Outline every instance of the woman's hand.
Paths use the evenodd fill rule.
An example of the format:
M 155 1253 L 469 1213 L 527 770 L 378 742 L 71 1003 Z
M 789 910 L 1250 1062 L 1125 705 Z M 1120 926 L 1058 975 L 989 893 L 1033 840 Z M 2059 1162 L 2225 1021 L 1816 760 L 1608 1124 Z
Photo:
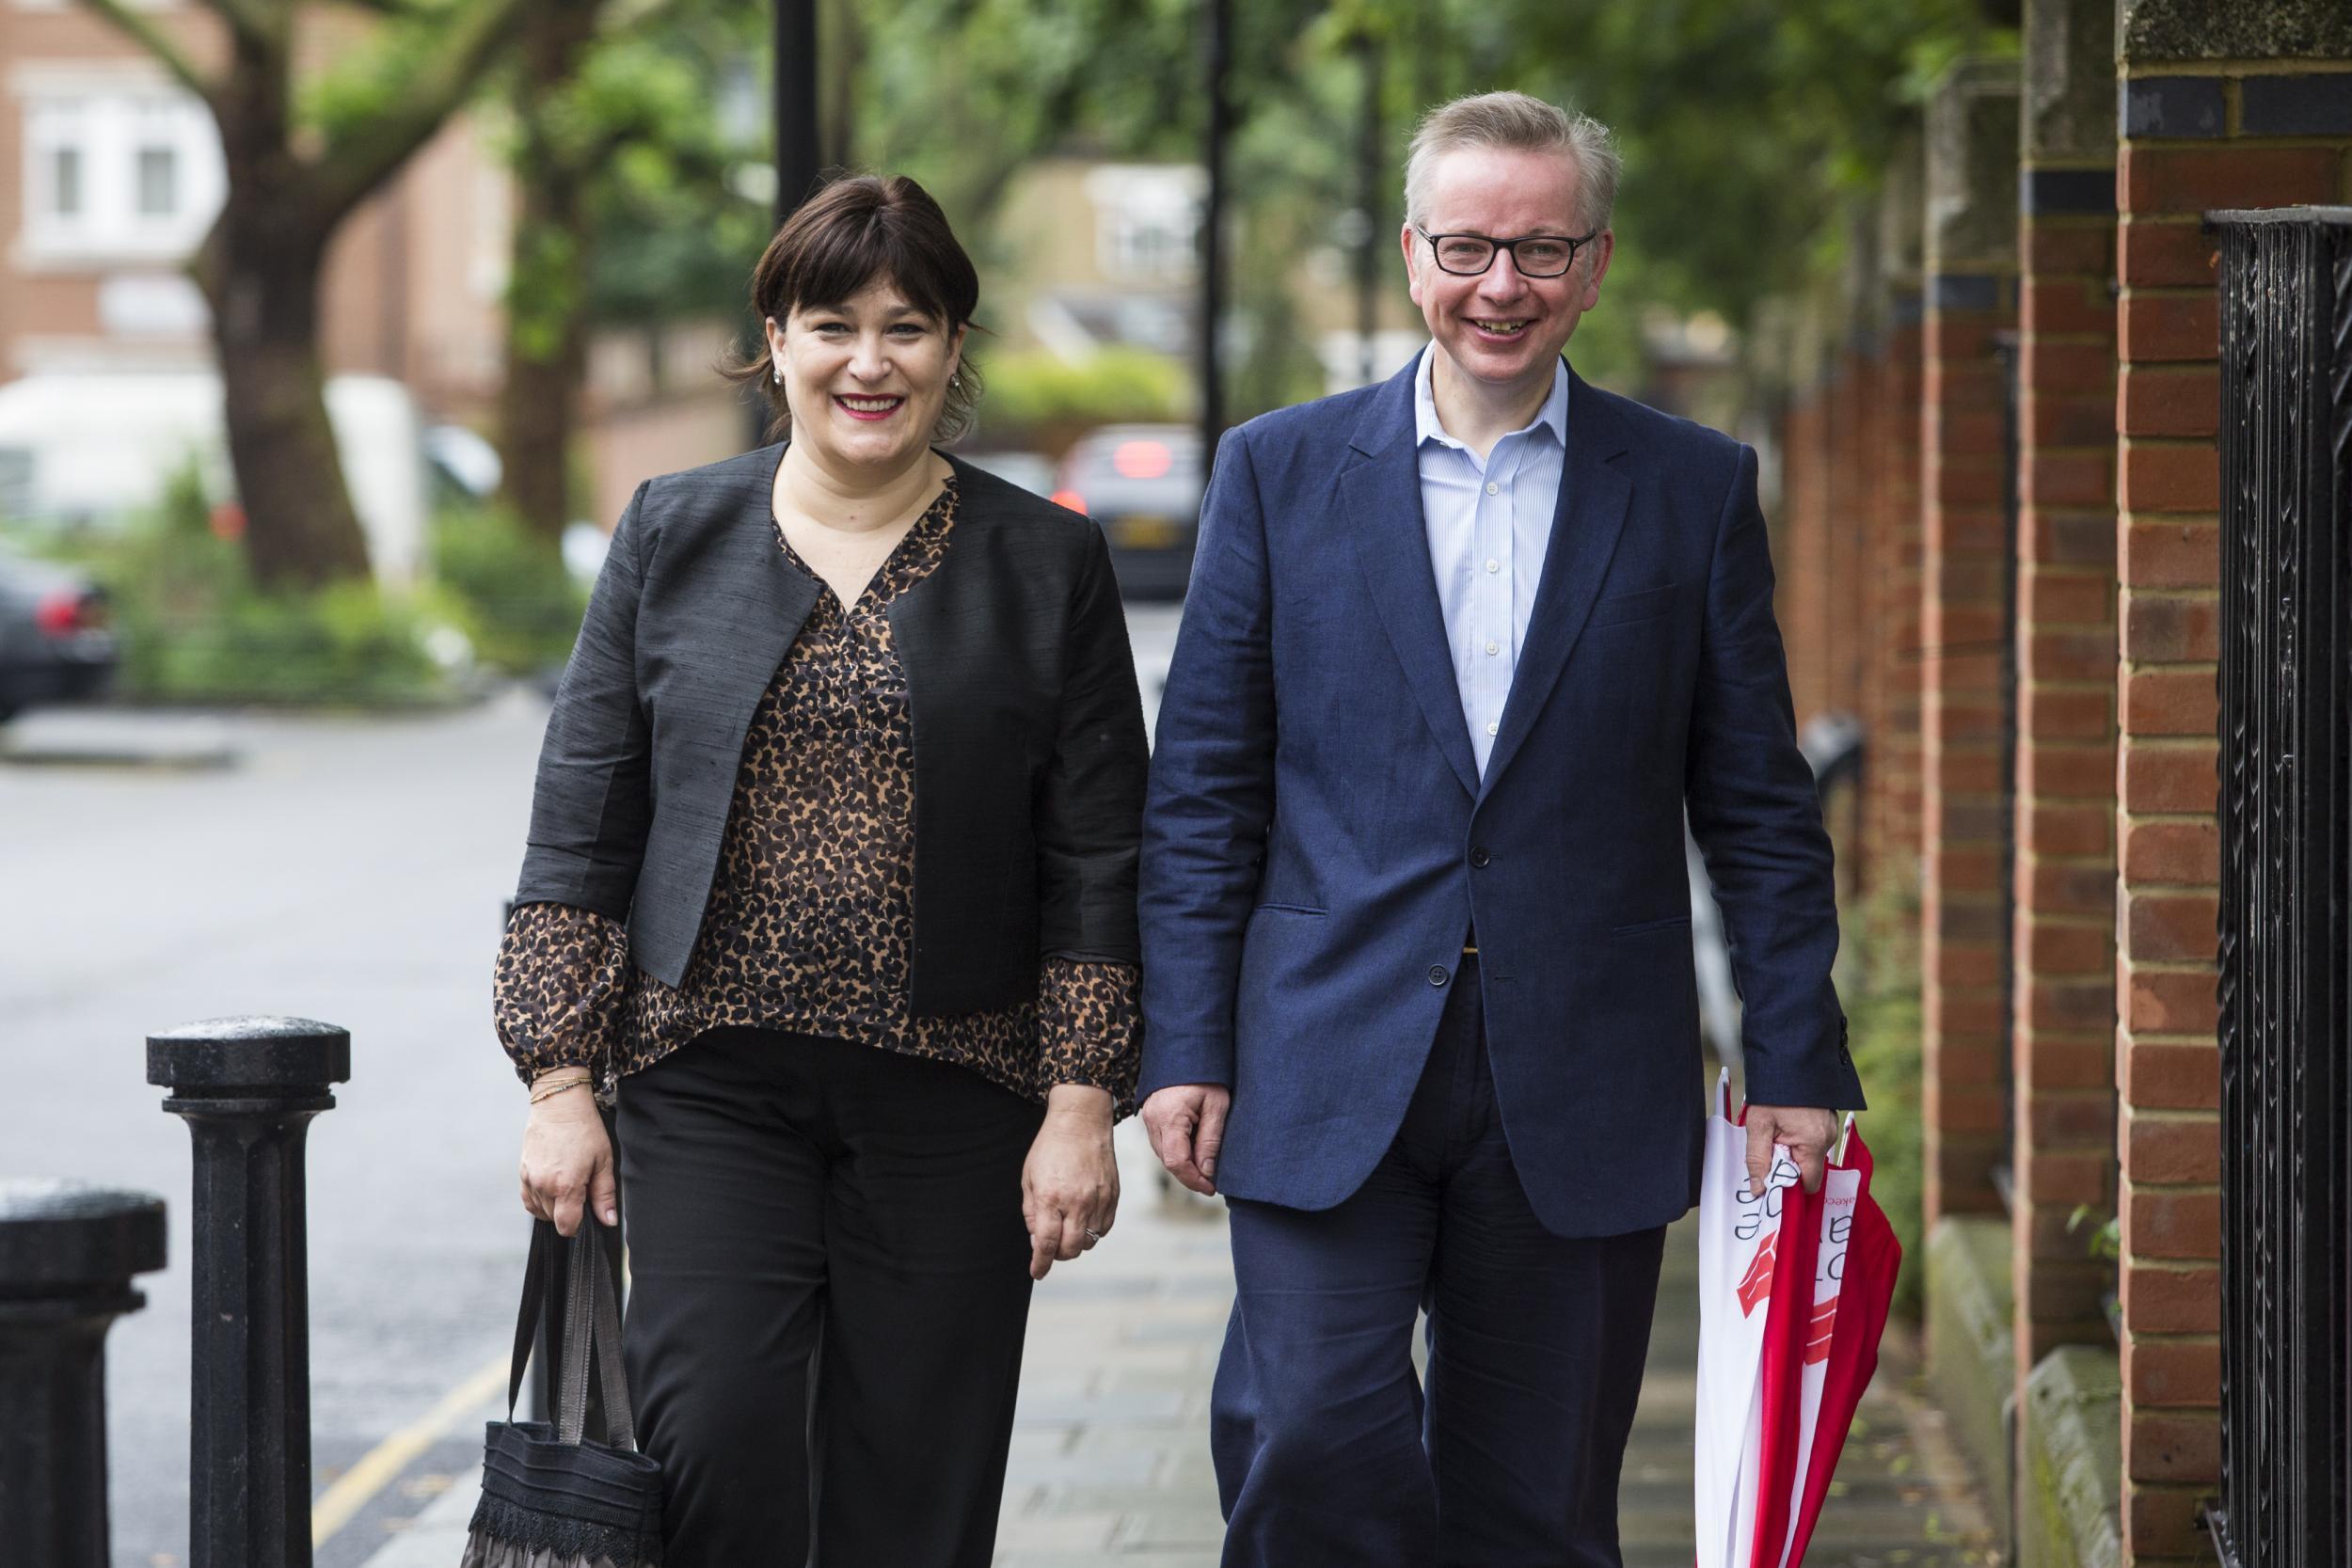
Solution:
M 607 1227 L 618 1224 L 615 1174 L 612 1147 L 591 1088 L 584 1083 L 550 1095 L 531 1107 L 523 1142 L 520 1169 L 523 1207 L 536 1218 L 551 1220 L 563 1236 L 573 1236 L 580 1227 L 584 1202 Z
M 1050 1090 L 1046 1117 L 1025 1162 L 1023 1176 L 1023 1208 L 1032 1244 L 1031 1278 L 1042 1280 L 1056 1260 L 1073 1260 L 1109 1232 L 1118 1208 L 1119 1178 L 1112 1145 L 1112 1101 L 1107 1091 L 1087 1085 L 1062 1084 Z

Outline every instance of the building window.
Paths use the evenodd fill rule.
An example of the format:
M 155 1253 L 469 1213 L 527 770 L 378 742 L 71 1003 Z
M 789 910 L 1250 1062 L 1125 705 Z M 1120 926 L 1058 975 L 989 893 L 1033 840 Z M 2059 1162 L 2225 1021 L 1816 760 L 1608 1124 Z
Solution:
M 49 191 L 49 210 L 56 218 L 68 220 L 80 216 L 83 211 L 82 170 L 82 149 L 72 146 L 51 148 L 51 182 Z
M 137 170 L 138 212 L 145 218 L 168 218 L 176 212 L 176 153 L 169 147 L 150 147 L 139 150 Z
M 28 261 L 72 264 L 178 261 L 195 248 L 225 195 L 225 176 L 215 127 L 203 105 L 190 95 L 160 93 L 151 81 L 127 82 L 120 88 L 84 77 L 20 87 L 25 139 L 24 179 L 31 191 L 23 250 Z
M 1197 166 L 1104 166 L 1089 172 L 1086 186 L 1096 212 L 1098 266 L 1106 281 L 1149 284 L 1179 284 L 1189 280 L 1197 270 L 1197 246 L 1205 178 Z

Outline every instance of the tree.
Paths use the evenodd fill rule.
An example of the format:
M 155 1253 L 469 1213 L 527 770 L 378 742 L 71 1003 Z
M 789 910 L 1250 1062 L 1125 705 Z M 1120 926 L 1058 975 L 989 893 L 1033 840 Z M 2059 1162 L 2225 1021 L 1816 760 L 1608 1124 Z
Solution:
M 375 24 L 372 40 L 311 83 L 296 82 L 297 33 L 321 24 L 324 8 L 295 0 L 205 0 L 226 32 L 226 65 L 208 72 L 135 0 L 86 0 L 91 8 L 152 54 L 214 116 L 223 147 L 226 202 L 189 266 L 206 300 L 223 388 L 229 450 L 246 515 L 248 562 L 265 586 L 312 585 L 368 574 L 365 546 L 327 421 L 318 335 L 318 283 L 328 241 L 352 210 L 385 183 L 466 99 L 506 41 L 527 0 L 360 0 Z
M 506 300 L 507 348 L 499 422 L 507 499 L 532 532 L 551 545 L 572 515 L 568 459 L 585 382 L 587 343 L 596 325 L 618 321 L 655 329 L 678 316 L 724 313 L 736 306 L 763 233 L 751 227 L 764 212 L 727 185 L 732 164 L 720 107 L 729 74 L 760 40 L 765 15 L 761 0 L 532 0 L 506 95 L 515 119 L 511 159 L 520 194 Z
M 516 515 L 533 534 L 552 543 L 569 520 L 567 458 L 585 367 L 585 341 L 579 326 L 588 243 L 583 194 L 606 138 L 584 128 L 573 108 L 575 75 L 597 33 L 598 7 L 574 0 L 540 0 L 528 8 L 521 26 L 511 102 L 515 117 L 517 196 L 505 308 L 506 352 L 497 414 L 504 491 Z

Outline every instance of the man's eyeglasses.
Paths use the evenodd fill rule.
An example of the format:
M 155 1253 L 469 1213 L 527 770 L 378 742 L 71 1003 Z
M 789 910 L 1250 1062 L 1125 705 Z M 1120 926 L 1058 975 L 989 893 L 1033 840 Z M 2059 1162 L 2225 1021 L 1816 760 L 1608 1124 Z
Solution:
M 1597 236 L 1599 230 L 1579 237 L 1541 235 L 1501 240 L 1470 233 L 1436 234 L 1415 229 L 1429 245 L 1440 270 L 1457 276 L 1480 276 L 1489 269 L 1498 250 L 1510 251 L 1515 268 L 1525 277 L 1550 277 L 1562 276 L 1572 266 L 1578 249 Z

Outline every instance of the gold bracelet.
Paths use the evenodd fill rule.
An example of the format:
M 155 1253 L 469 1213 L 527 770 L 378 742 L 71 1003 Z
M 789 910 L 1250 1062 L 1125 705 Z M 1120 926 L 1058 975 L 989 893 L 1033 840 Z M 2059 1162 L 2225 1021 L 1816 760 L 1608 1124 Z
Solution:
M 528 1102 L 534 1105 L 548 1098 L 574 1087 L 592 1086 L 593 1078 L 590 1074 L 551 1084 L 544 1083 L 534 1085 Z

